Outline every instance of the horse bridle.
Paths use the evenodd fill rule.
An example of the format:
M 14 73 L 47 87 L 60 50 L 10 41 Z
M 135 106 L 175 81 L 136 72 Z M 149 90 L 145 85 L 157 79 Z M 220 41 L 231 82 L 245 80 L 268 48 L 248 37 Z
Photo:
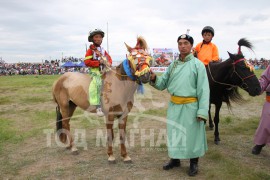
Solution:
M 130 73 L 128 73 L 124 71 L 120 73 L 119 74 L 116 70 L 115 72 L 110 66 L 109 69 L 109 70 L 116 74 L 117 75 L 121 77 L 130 77 L 131 80 L 136 82 L 137 84 L 141 84 L 141 82 L 139 80 L 138 76 L 137 76 L 134 74 L 136 70 L 137 70 L 142 66 L 146 64 L 146 66 L 147 64 L 149 68 L 150 67 L 149 64 L 148 64 L 144 62 L 136 64 L 136 69 L 130 68 Z M 128 62 L 127 62 L 129 66 L 130 67 L 131 67 L 133 66 L 129 63 L 131 63 L 128 59 Z M 124 70 L 123 68 L 122 70 Z M 123 64 L 122 65 L 123 67 Z
M 248 86 L 245 82 L 245 80 L 254 76 L 255 76 L 255 74 L 249 75 L 251 76 L 244 77 L 244 78 L 239 75 L 236 70 L 235 67 L 236 64 L 242 61 L 243 61 L 247 60 L 244 58 L 240 58 L 242 59 L 239 59 L 232 63 L 233 67 L 233 71 L 231 75 L 231 77 L 232 77 L 234 73 L 241 79 L 242 83 L 240 86 L 242 89 L 247 89 L 248 87 Z M 208 69 L 211 77 L 214 82 L 219 84 L 233 87 L 238 87 L 237 85 L 229 84 L 216 81 L 212 75 L 210 67 L 210 65 L 208 65 Z M 245 85 L 246 87 L 243 86 Z
M 239 72 L 238 74 L 235 68 L 235 65 L 240 62 L 242 61 L 246 61 L 246 59 L 244 58 L 240 58 L 242 59 L 239 59 L 232 63 L 233 65 L 233 72 L 231 76 L 232 76 L 234 72 L 241 80 L 242 82 L 243 83 L 239 86 L 243 89 L 247 89 L 248 87 L 248 86 L 245 82 L 245 80 L 254 76 L 256 75 L 254 74 L 250 75 L 246 77 L 241 77 L 239 74 Z M 245 86 L 246 87 L 243 86 L 244 84 Z

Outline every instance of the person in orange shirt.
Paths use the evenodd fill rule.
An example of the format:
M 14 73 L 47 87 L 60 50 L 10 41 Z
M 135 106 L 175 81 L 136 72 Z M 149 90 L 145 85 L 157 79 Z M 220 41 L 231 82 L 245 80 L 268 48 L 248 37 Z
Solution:
M 112 62 L 112 59 L 105 49 L 101 46 L 105 34 L 102 30 L 98 29 L 97 29 L 90 31 L 88 37 L 88 41 L 94 43 L 89 46 L 89 48 L 86 53 L 85 56 L 84 62 L 87 67 L 89 67 L 89 72 L 92 77 L 92 80 L 89 86 L 89 101 L 91 105 L 96 105 L 96 111 L 98 116 L 102 116 L 104 115 L 101 108 L 100 101 L 100 94 L 102 82 L 101 77 L 101 70 L 107 66 L 111 66 Z
M 201 33 L 203 38 L 203 41 L 197 44 L 194 50 L 195 52 L 193 53 L 197 54 L 197 58 L 203 62 L 206 67 L 209 63 L 210 62 L 219 60 L 219 54 L 217 46 L 213 43 L 211 42 L 213 37 L 214 37 L 214 29 L 210 26 L 205 26 L 202 31 Z

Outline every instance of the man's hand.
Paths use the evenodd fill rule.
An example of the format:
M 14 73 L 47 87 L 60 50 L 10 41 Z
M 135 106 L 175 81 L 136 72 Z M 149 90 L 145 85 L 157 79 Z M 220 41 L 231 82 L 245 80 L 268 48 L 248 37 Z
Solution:
M 151 81 L 155 81 L 156 77 L 156 74 L 151 71 L 150 79 Z
M 206 120 L 200 117 L 197 117 L 197 120 L 200 121 L 204 121 L 205 124 L 206 122 Z

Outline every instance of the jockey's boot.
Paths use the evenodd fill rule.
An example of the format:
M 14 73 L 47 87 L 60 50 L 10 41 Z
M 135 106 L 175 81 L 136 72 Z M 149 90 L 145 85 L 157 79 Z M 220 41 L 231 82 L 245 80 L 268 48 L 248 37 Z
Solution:
M 252 154 L 257 155 L 259 155 L 262 149 L 265 145 L 266 144 L 261 144 L 263 145 L 255 145 L 252 150 Z
M 170 161 L 163 166 L 163 170 L 167 170 L 171 169 L 175 167 L 179 167 L 181 164 L 180 165 L 180 160 L 178 159 L 170 159 Z
M 96 109 L 97 116 L 101 117 L 104 116 L 104 113 L 103 113 L 101 108 L 100 107 Z
M 199 158 L 193 158 L 191 159 L 190 160 L 190 167 L 188 173 L 189 176 L 195 176 L 198 172 L 198 162 Z

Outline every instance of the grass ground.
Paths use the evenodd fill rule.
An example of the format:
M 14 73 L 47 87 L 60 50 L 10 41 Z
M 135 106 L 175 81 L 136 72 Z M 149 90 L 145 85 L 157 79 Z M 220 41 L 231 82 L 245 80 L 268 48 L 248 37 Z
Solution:
M 12 76 L 0 77 L 0 179 L 190 179 L 186 174 L 189 164 L 189 160 L 184 160 L 181 168 L 176 168 L 169 171 L 163 171 L 162 166 L 168 159 L 165 141 L 166 127 L 165 121 L 167 104 L 169 96 L 166 91 L 160 92 L 146 85 L 146 95 L 135 95 L 135 105 L 129 117 L 128 124 L 128 152 L 133 161 L 132 165 L 121 162 L 119 148 L 116 144 L 114 151 L 117 160 L 117 164 L 108 164 L 104 137 L 105 133 L 105 126 L 103 118 L 98 118 L 81 110 L 77 109 L 71 123 L 72 133 L 77 134 L 86 141 L 78 139 L 78 142 L 84 142 L 79 146 L 80 154 L 74 157 L 69 151 L 59 145 L 55 139 L 55 105 L 52 100 L 51 91 L 52 83 L 60 76 L 48 76 Z M 220 145 L 215 145 L 213 133 L 206 126 L 209 149 L 204 157 L 200 159 L 200 172 L 196 178 L 197 179 L 270 179 L 270 147 L 265 147 L 260 155 L 255 156 L 250 153 L 253 146 L 253 137 L 258 124 L 264 96 L 250 97 L 245 92 L 241 91 L 246 100 L 245 104 L 234 104 L 231 113 L 224 104 L 221 111 L 220 133 L 221 141 Z M 260 75 L 262 71 L 256 71 L 256 75 Z

